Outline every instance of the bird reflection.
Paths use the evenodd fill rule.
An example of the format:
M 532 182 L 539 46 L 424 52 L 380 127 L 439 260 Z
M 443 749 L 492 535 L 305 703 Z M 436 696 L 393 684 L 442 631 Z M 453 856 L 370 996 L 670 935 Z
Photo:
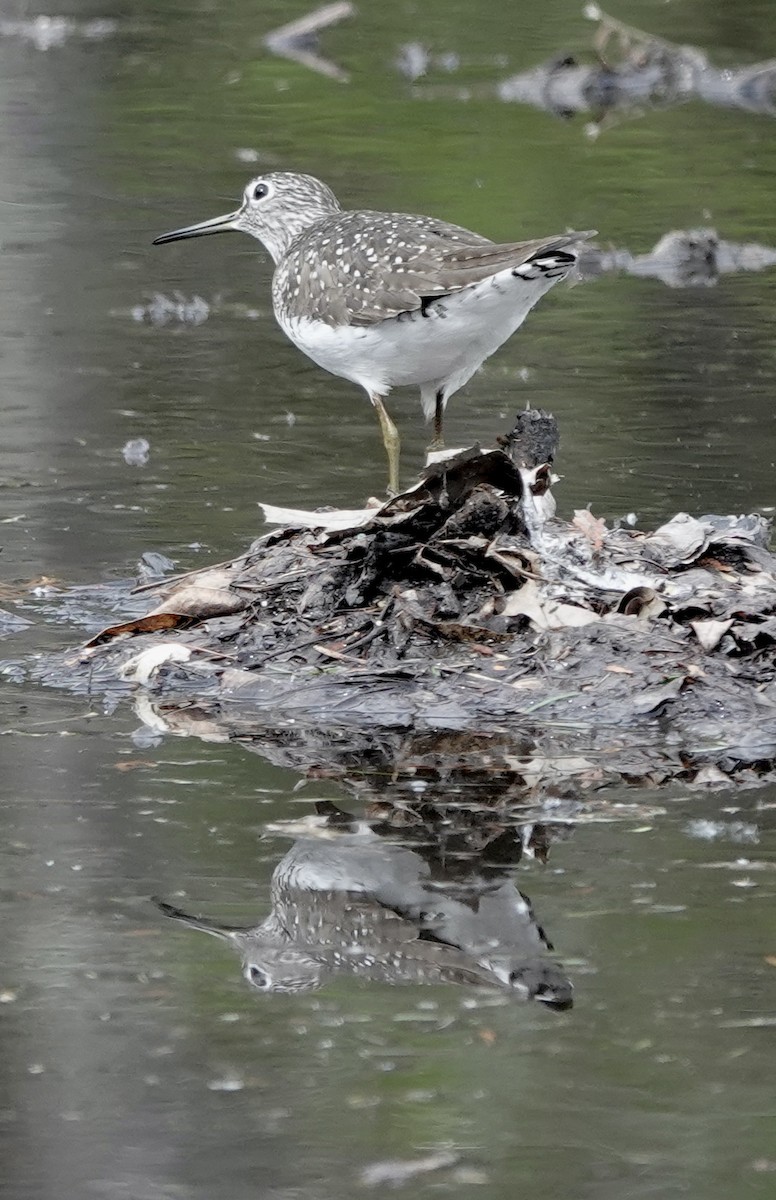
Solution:
M 572 1005 L 572 985 L 560 967 L 546 955 L 551 947 L 535 918 L 530 902 L 503 872 L 484 858 L 456 857 L 451 867 L 436 844 L 408 844 L 406 829 L 395 830 L 388 822 L 357 821 L 328 803 L 321 805 L 313 836 L 300 836 L 274 870 L 271 885 L 271 912 L 254 928 L 229 926 L 189 914 L 164 901 L 156 901 L 164 915 L 228 941 L 242 957 L 244 979 L 261 992 L 293 993 L 319 988 L 336 974 L 349 974 L 363 980 L 393 983 L 454 984 L 495 988 L 563 1010 Z M 513 838 L 514 862 L 536 834 L 533 829 L 527 837 Z

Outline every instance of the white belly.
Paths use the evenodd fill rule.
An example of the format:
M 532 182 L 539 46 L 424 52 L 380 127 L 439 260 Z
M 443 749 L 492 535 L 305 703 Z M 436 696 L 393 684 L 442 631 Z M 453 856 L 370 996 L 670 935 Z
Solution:
M 425 316 L 418 310 L 368 326 L 333 326 L 303 318 L 277 319 L 286 334 L 308 357 L 329 372 L 355 382 L 374 395 L 385 396 L 393 386 L 419 385 L 424 392 L 443 388 L 446 398 L 466 383 L 479 366 L 515 332 L 533 306 L 556 280 L 544 278 L 525 280 L 506 270 L 482 283 L 428 305 Z

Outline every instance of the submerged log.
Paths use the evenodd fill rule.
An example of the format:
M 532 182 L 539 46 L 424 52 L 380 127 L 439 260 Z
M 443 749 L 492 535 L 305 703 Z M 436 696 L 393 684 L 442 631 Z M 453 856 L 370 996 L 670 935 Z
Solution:
M 297 514 L 297 523 L 265 534 L 233 561 L 138 588 L 150 611 L 101 631 L 84 647 L 38 669 L 39 678 L 89 691 L 140 688 L 149 720 L 211 723 L 227 737 L 294 725 L 326 730 L 510 732 L 540 726 L 590 739 L 612 729 L 652 731 L 696 758 L 711 746 L 742 764 L 776 760 L 776 559 L 768 549 L 769 525 L 759 514 L 737 517 L 677 515 L 653 532 L 609 526 L 584 509 L 567 522 L 556 518 L 550 485 L 558 431 L 548 414 L 528 410 L 496 450 L 469 449 L 426 469 L 419 484 L 377 508 L 356 513 L 344 529 L 326 513 Z

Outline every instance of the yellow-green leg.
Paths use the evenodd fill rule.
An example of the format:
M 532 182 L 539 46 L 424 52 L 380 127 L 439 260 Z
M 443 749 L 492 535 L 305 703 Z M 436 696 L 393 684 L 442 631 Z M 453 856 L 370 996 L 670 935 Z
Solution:
M 388 491 L 389 495 L 396 495 L 399 491 L 399 474 L 400 438 L 396 427 L 389 415 L 381 397 L 371 394 L 370 399 L 376 411 L 380 424 L 383 442 L 387 453 L 389 472 Z

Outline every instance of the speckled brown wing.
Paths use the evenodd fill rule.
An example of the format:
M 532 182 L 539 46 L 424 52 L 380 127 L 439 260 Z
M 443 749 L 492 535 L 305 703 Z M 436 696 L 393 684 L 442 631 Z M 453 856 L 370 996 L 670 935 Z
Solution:
M 470 230 L 428 217 L 378 212 L 348 212 L 335 215 L 298 237 L 276 272 L 276 290 L 285 292 L 288 315 L 312 317 L 331 325 L 372 325 L 406 312 L 420 311 L 429 300 L 459 291 L 508 268 L 516 269 L 537 255 L 569 247 L 586 235 L 571 234 L 516 243 L 496 244 Z

